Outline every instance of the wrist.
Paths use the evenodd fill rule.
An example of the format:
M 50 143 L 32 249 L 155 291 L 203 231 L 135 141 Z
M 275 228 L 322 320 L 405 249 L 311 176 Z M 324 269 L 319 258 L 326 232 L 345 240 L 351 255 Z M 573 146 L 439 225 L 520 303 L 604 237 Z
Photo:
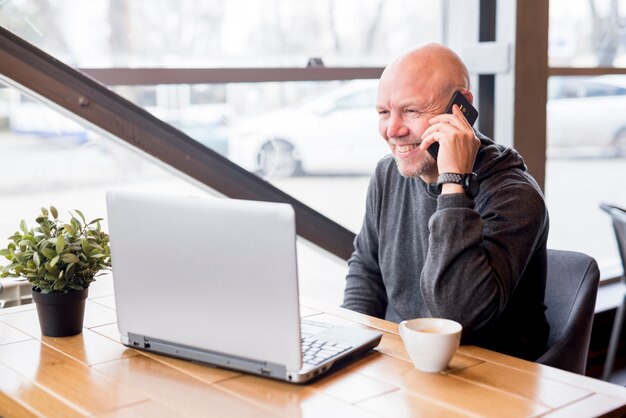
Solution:
M 441 185 L 441 194 L 464 193 L 464 190 L 462 185 L 451 183 L 445 183 Z
M 465 193 L 468 197 L 472 198 L 476 197 L 479 191 L 479 181 L 477 175 L 474 173 L 467 173 L 463 174 L 446 172 L 439 175 L 437 182 L 437 184 L 442 194 L 459 193 Z

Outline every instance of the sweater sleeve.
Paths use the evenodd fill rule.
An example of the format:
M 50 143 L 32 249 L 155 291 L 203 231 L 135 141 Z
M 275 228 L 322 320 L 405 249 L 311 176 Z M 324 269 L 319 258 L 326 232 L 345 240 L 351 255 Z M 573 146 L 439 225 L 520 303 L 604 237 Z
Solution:
M 461 323 L 468 333 L 487 327 L 502 313 L 537 246 L 546 241 L 548 217 L 543 198 L 539 191 L 527 183 L 515 182 L 491 191 L 488 198 L 480 203 L 480 212 L 474 208 L 474 201 L 463 194 L 449 194 L 439 196 L 436 210 L 429 222 L 429 248 L 425 264 L 420 277 L 422 297 L 433 316 L 453 319 Z
M 342 307 L 355 311 L 374 316 L 384 318 L 387 305 L 387 298 L 379 265 L 378 250 L 378 207 L 376 175 L 373 175 L 368 189 L 366 203 L 366 211 L 362 227 L 354 242 L 354 251 L 348 262 L 349 269 L 346 279 L 346 285 Z

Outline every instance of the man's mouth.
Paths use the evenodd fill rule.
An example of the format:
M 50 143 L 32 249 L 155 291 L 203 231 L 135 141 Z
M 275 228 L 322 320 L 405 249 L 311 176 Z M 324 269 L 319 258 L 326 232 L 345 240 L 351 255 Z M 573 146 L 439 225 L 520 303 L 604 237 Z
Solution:
M 396 151 L 399 153 L 405 153 L 409 152 L 418 147 L 419 147 L 419 144 L 406 144 L 404 145 L 396 145 Z

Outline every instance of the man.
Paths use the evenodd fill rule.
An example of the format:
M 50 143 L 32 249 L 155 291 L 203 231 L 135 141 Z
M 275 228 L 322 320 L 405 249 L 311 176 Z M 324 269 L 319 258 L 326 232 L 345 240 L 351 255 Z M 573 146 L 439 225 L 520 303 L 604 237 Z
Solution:
M 391 154 L 380 161 L 370 182 L 363 225 L 355 240 L 355 251 L 350 259 L 343 307 L 396 322 L 414 317 L 441 317 L 455 320 L 463 325 L 463 341 L 534 361 L 546 351 L 549 329 L 545 316 L 544 299 L 547 257 L 548 214 L 540 188 L 526 170 L 526 166 L 517 152 L 494 143 L 471 128 L 456 104 L 451 115 L 443 113 L 454 92 L 459 91 L 471 102 L 468 71 L 458 56 L 444 45 L 430 44 L 403 53 L 385 69 L 380 79 L 376 108 L 379 114 L 379 132 L 391 148 Z M 426 149 L 435 142 L 439 143 L 438 159 L 433 159 Z M 478 194 L 473 180 L 471 172 L 476 173 L 479 186 Z

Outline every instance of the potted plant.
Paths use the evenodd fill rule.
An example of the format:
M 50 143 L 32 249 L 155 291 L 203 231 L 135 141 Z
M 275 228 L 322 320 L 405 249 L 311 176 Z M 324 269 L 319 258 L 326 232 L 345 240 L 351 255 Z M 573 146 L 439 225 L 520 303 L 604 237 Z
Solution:
M 88 222 L 81 211 L 70 212 L 71 219 L 69 223 L 62 222 L 55 207 L 41 208 L 41 213 L 36 219 L 37 227 L 29 229 L 23 219 L 20 223 L 19 230 L 10 237 L 8 247 L 0 250 L 0 255 L 9 260 L 9 264 L 1 268 L 0 277 L 23 277 L 33 285 L 33 300 L 36 304 L 42 335 L 54 337 L 72 335 L 82 332 L 85 302 L 88 294 L 88 288 L 98 273 L 104 270 L 110 270 L 111 260 L 108 234 L 102 231 L 100 224 L 101 217 Z

